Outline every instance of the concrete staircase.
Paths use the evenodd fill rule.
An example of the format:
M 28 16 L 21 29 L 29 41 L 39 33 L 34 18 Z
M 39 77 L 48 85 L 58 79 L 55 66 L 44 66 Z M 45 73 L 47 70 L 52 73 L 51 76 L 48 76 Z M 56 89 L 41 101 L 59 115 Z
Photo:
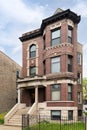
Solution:
M 9 120 L 8 123 L 8 125 L 17 126 L 21 126 L 22 124 L 22 114 L 27 114 L 27 112 L 28 112 L 30 108 L 29 107 L 25 107 L 21 109 L 18 109 Z

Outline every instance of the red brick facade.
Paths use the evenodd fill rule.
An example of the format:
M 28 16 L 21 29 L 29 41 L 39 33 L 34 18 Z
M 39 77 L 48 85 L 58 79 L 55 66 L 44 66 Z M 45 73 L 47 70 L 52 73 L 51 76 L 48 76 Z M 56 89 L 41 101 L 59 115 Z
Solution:
M 77 110 L 79 110 L 79 107 L 80 106 L 80 110 L 82 109 L 81 104 L 82 106 L 82 102 L 80 105 L 78 103 L 77 97 L 78 99 L 78 91 L 81 92 L 82 92 L 82 88 L 78 89 L 78 82 L 77 84 L 78 77 L 77 75 L 79 68 L 77 61 L 77 53 L 79 50 L 77 44 L 77 26 L 80 21 L 80 17 L 75 14 L 69 10 L 67 10 L 60 13 L 59 13 L 48 18 L 43 21 L 42 20 L 41 28 L 38 30 L 27 33 L 23 35 L 20 39 L 23 43 L 22 45 L 23 47 L 23 72 L 23 78 L 29 77 L 29 82 L 32 84 L 31 78 L 28 72 L 31 66 L 36 66 L 37 73 L 36 75 L 37 77 L 41 77 L 45 76 L 46 78 L 45 84 L 44 85 L 39 85 L 38 92 L 38 102 L 41 102 L 46 101 L 47 103 L 47 107 L 77 107 Z M 60 100 L 55 102 L 51 100 L 51 86 L 54 84 L 59 84 L 61 85 L 60 92 Z M 61 28 L 60 35 L 61 41 L 60 39 L 60 44 L 53 46 L 51 44 L 51 36 L 52 30 L 59 28 L 60 27 Z M 60 58 L 60 72 L 58 73 L 51 73 L 51 58 L 56 57 L 59 56 Z M 29 49 L 30 45 L 34 44 L 38 46 L 37 47 L 36 51 L 38 51 L 36 57 L 32 58 L 29 58 L 29 53 L 30 53 Z M 24 90 L 22 90 L 22 102 L 25 102 L 28 106 L 29 104 L 29 98 L 30 100 L 29 94 L 29 92 L 27 96 L 27 91 L 30 91 L 26 89 L 26 91 Z M 68 84 L 72 84 L 72 101 L 68 101 Z M 71 26 L 72 28 L 72 43 L 69 43 L 68 40 L 68 27 Z M 68 57 L 71 56 L 72 56 L 72 72 L 68 72 Z M 81 63 L 80 69 L 80 73 L 82 73 L 82 65 Z M 34 77 L 33 82 L 37 82 Z M 44 87 L 41 90 L 41 86 L 42 86 Z M 42 83 L 42 80 L 39 82 Z M 82 53 L 81 50 L 80 53 Z M 26 86 L 26 87 L 30 88 L 27 86 Z M 68 14 L 70 15 L 65 15 Z M 50 81 L 50 85 L 49 83 Z

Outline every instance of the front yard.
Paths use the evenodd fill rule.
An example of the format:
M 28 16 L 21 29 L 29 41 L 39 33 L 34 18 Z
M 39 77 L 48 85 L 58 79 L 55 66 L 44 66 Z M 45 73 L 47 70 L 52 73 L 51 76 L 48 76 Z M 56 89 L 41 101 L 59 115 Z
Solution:
M 63 124 L 55 123 L 44 122 L 37 124 L 30 127 L 25 128 L 24 130 L 39 130 L 37 129 L 42 130 L 85 130 L 85 123 L 81 122 L 72 123 L 68 124 L 70 123 Z

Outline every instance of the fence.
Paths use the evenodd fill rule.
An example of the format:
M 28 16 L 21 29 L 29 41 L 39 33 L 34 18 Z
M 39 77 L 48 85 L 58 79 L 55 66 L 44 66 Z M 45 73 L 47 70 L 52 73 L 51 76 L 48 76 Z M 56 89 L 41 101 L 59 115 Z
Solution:
M 79 120 L 76 119 L 78 118 L 73 118 L 73 120 L 68 120 L 67 118 L 63 117 L 60 119 L 58 119 L 52 120 L 51 117 L 47 116 L 37 115 L 32 116 L 28 115 L 22 115 L 22 130 L 86 130 L 86 121 L 87 119 L 85 118 L 81 118 L 80 122 Z

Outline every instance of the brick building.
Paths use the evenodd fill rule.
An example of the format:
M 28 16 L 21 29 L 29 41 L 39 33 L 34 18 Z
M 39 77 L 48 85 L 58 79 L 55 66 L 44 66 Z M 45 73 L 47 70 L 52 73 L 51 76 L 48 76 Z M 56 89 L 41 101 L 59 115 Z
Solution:
M 16 91 L 16 72 L 19 72 L 17 71 L 21 72 L 21 66 L 20 66 L 6 55 L 2 52 L 0 50 L 0 113 L 3 112 L 10 110 L 16 103 L 17 94 Z
M 23 54 L 22 52 L 23 59 L 22 78 L 18 79 L 18 103 L 21 104 L 25 104 L 29 108 L 27 113 L 30 114 L 35 114 L 37 113 L 46 115 L 51 116 L 52 119 L 64 117 L 66 117 L 69 119 L 73 119 L 73 117 L 81 117 L 82 115 L 82 46 L 77 40 L 77 34 L 78 24 L 80 21 L 80 16 L 79 16 L 73 12 L 68 9 L 64 11 L 60 9 L 57 9 L 55 13 L 50 17 L 47 18 L 43 20 L 40 28 L 24 34 L 19 38 L 22 42 L 22 46 Z

